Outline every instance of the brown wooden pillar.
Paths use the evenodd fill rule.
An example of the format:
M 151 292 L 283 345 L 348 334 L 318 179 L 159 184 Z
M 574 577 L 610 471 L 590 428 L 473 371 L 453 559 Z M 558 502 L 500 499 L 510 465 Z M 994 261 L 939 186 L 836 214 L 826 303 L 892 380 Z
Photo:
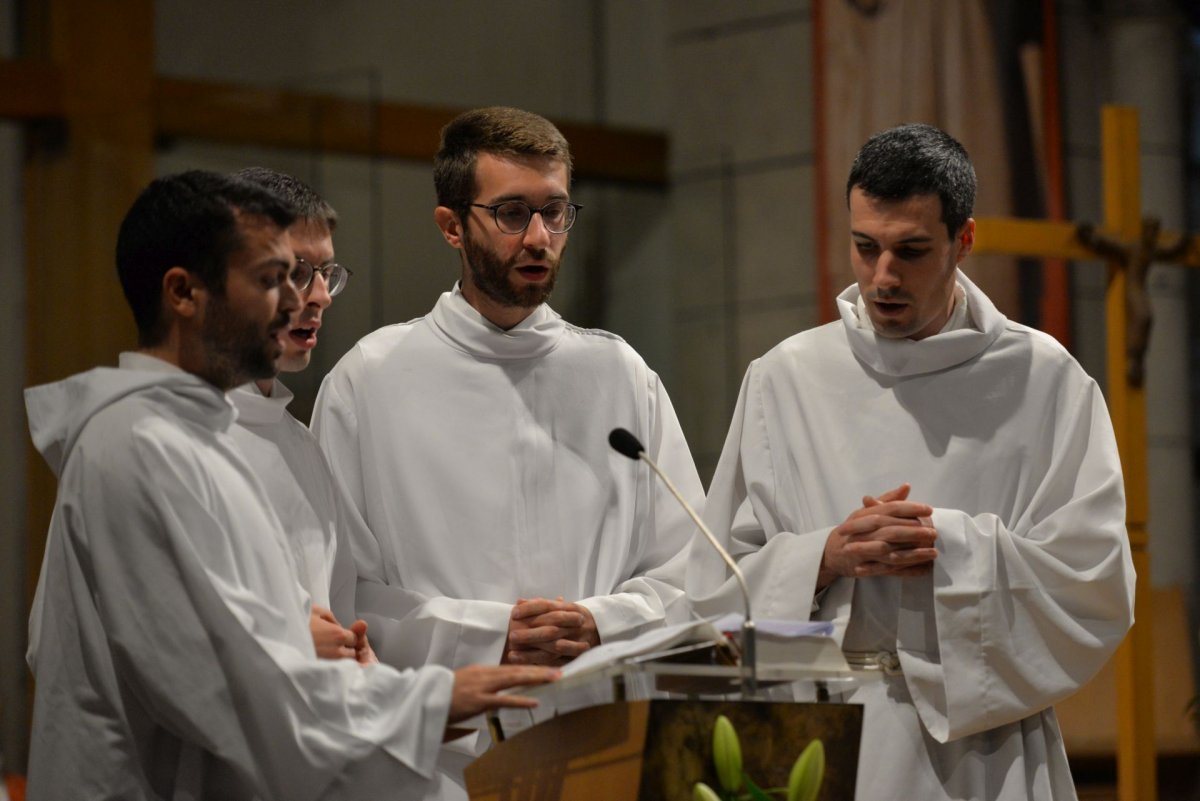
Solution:
M 61 78 L 64 120 L 28 126 L 25 170 L 26 302 L 26 385 L 45 383 L 94 366 L 115 364 L 117 352 L 135 346 L 134 326 L 115 275 L 114 250 L 118 224 L 138 191 L 154 176 L 152 99 L 154 0 L 36 0 L 29 5 L 24 49 L 29 57 L 53 61 Z M 29 584 L 31 594 L 40 567 L 55 490 L 54 478 L 30 445 L 27 529 Z

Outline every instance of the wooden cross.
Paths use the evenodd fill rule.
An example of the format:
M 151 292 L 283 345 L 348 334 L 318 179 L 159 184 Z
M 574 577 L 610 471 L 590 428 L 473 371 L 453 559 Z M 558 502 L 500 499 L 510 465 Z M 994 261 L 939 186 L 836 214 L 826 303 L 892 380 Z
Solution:
M 1106 292 L 1108 400 L 1123 468 L 1127 503 L 1127 525 L 1137 577 L 1134 627 L 1116 654 L 1118 721 L 1118 790 L 1120 801 L 1150 801 L 1157 798 L 1155 732 L 1153 712 L 1152 632 L 1148 538 L 1148 507 L 1146 415 L 1143 381 L 1143 360 L 1150 331 L 1150 312 L 1145 289 L 1146 271 L 1151 262 L 1166 261 L 1194 267 L 1200 266 L 1200 238 L 1161 233 L 1159 221 L 1142 218 L 1136 109 L 1106 105 L 1102 112 L 1102 139 L 1104 228 L 1071 223 L 999 218 L 978 218 L 975 251 L 1048 259 L 1091 260 L 1101 258 L 1107 262 L 1108 284 Z

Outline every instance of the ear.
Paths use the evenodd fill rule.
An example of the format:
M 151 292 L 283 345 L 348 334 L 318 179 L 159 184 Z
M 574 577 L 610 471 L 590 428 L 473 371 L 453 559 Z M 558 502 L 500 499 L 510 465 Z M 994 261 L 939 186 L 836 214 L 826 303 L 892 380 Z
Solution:
M 162 301 L 165 312 L 171 317 L 189 319 L 196 317 L 201 305 L 196 293 L 203 292 L 204 288 L 194 274 L 183 267 L 177 266 L 171 268 L 163 275 L 162 292 Z
M 436 206 L 434 214 L 436 223 L 444 238 L 452 247 L 462 249 L 463 224 L 458 214 L 453 210 L 444 206 Z
M 958 251 L 956 263 L 961 262 L 964 258 L 971 253 L 975 240 L 975 220 L 972 218 L 968 218 L 958 235 L 956 244 Z

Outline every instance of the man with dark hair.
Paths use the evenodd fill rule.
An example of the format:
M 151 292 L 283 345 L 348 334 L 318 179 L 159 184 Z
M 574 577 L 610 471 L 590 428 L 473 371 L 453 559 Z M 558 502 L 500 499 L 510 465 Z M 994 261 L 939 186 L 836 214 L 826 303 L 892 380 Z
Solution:
M 657 376 L 630 347 L 612 333 L 569 326 L 547 304 L 578 207 L 570 199 L 570 154 L 563 136 L 546 119 L 514 108 L 488 108 L 464 113 L 445 127 L 434 167 L 438 204 L 433 214 L 444 240 L 461 254 L 461 278 L 425 318 L 381 329 L 361 340 L 325 378 L 314 413 L 314 427 L 339 483 L 374 535 L 358 554 L 358 611 L 370 623 L 374 647 L 382 660 L 395 665 L 489 663 L 561 664 L 602 641 L 627 637 L 687 613 L 682 594 L 682 561 L 673 584 L 661 570 L 688 542 L 692 526 L 673 498 L 645 470 L 609 449 L 608 434 L 617 425 L 632 430 L 693 502 L 702 502 L 702 488 L 670 401 Z
M 366 623 L 355 619 L 355 570 L 349 539 L 353 512 L 338 503 L 330 469 L 311 431 L 286 411 L 294 395 L 275 377 L 256 379 L 231 391 L 228 396 L 238 410 L 237 425 L 230 431 L 261 480 L 283 524 L 302 585 L 312 600 L 310 626 L 318 656 L 329 658 L 375 659 L 366 636 Z M 261 167 L 242 169 L 235 176 L 263 186 L 293 205 L 299 216 L 288 228 L 289 244 L 296 258 L 292 279 L 300 293 L 300 305 L 288 325 L 277 367 L 280 372 L 300 372 L 308 366 L 324 313 L 348 282 L 351 272 L 335 261 L 332 234 L 337 222 L 336 210 L 306 184 L 291 176 Z
M 568 200 L 572 166 L 568 144 L 556 127 L 542 117 L 516 109 L 499 107 L 476 110 L 460 116 L 444 129 L 434 171 L 438 207 L 434 218 L 448 242 L 462 252 L 463 276 L 461 290 L 468 303 L 487 319 L 504 330 L 509 330 L 549 298 L 554 288 L 568 231 L 573 224 L 579 207 Z M 534 211 L 529 204 L 501 193 L 495 197 L 502 203 L 488 205 L 476 203 L 482 178 L 496 178 L 497 185 L 508 186 L 514 166 L 541 173 L 550 185 L 549 203 L 537 210 L 542 226 L 529 227 Z M 491 216 L 506 248 L 489 248 L 488 237 L 477 234 L 467 222 Z M 529 265 L 514 267 L 515 261 L 532 261 Z M 544 240 L 538 238 L 537 228 L 544 229 Z
M 33 440 L 59 478 L 59 490 L 31 617 L 29 661 L 37 680 L 29 772 L 29 796 L 41 799 L 113 798 L 278 799 L 418 797 L 426 791 L 445 724 L 496 706 L 529 706 L 524 698 L 495 695 L 500 688 L 549 678 L 532 668 L 474 667 L 452 673 L 436 666 L 402 673 L 384 665 L 317 660 L 308 626 L 307 607 L 281 527 L 260 481 L 227 432 L 236 414 L 223 393 L 240 382 L 271 377 L 299 296 L 288 278 L 295 268 L 287 234 L 295 210 L 260 186 L 210 173 L 191 172 L 155 180 L 134 202 L 118 238 L 118 272 L 138 319 L 140 351 L 121 354 L 120 369 L 101 368 L 25 392 Z
M 1007 319 L 958 268 L 974 244 L 974 172 L 962 145 L 936 127 L 907 125 L 878 134 L 862 146 L 848 183 L 850 257 L 857 282 L 837 297 L 841 320 L 790 337 L 749 366 L 708 499 L 706 521 L 741 562 L 761 617 L 831 620 L 851 664 L 880 671 L 883 678 L 844 695 L 865 707 L 856 799 L 1074 798 L 1072 782 L 1052 705 L 1085 683 L 1106 661 L 1131 625 L 1134 577 L 1124 524 L 1123 483 L 1111 425 L 1099 387 L 1055 340 Z M 686 587 L 701 612 L 740 608 L 732 583 L 705 543 L 693 542 Z

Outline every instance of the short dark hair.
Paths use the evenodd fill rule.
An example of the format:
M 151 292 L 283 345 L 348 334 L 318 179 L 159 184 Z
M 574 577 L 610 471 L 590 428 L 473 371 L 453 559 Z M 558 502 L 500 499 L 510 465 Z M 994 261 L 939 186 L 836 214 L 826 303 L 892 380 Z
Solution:
M 296 208 L 297 220 L 321 224 L 327 227 L 330 232 L 335 230 L 338 220 L 338 215 L 335 209 L 322 197 L 307 184 L 291 175 L 260 166 L 239 169 L 233 176 L 262 186 L 279 196 Z
M 117 273 L 137 326 L 140 347 L 159 345 L 166 333 L 161 317 L 163 277 L 169 269 L 178 265 L 197 275 L 203 284 L 215 292 L 224 292 L 228 257 L 243 244 L 235 211 L 266 217 L 283 229 L 296 220 L 296 210 L 279 196 L 254 183 L 206 171 L 195 170 L 159 178 L 145 188 L 128 211 L 120 227 L 116 249 Z
M 489 107 L 465 112 L 442 128 L 440 146 L 434 160 L 434 180 L 438 204 L 464 214 L 476 193 L 475 175 L 477 155 L 481 152 L 501 155 L 550 157 L 563 163 L 567 169 L 569 183 L 572 170 L 572 160 L 567 140 L 552 123 L 537 114 L 509 107 Z
M 846 186 L 847 204 L 853 188 L 858 187 L 867 195 L 884 200 L 898 201 L 917 195 L 937 194 L 941 202 L 941 218 L 952 239 L 972 214 L 976 188 L 976 176 L 968 154 L 959 142 L 941 129 L 925 124 L 907 124 L 875 134 L 862 147 L 854 160 Z

